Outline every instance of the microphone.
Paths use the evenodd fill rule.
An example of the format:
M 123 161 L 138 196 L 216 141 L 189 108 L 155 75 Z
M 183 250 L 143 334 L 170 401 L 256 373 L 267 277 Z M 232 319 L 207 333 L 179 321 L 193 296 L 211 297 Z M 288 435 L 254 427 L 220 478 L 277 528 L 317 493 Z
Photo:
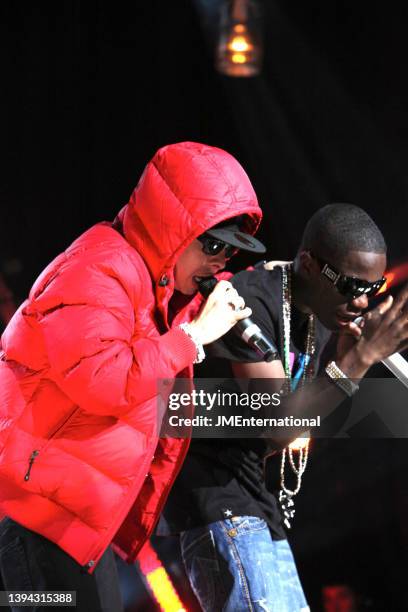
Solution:
M 399 353 L 395 353 L 381 361 L 407 388 L 408 386 L 408 361 Z
M 407 388 L 408 386 L 408 361 L 399 353 L 395 353 L 382 360 L 382 364 L 386 366 Z M 353 320 L 358 326 L 364 318 L 361 316 Z
M 269 362 L 276 358 L 278 354 L 278 350 L 272 341 L 264 335 L 259 327 L 249 316 L 236 323 L 232 329 L 239 337 L 262 357 L 264 361 Z M 207 298 L 213 290 L 218 281 L 215 277 L 210 277 L 201 280 L 198 284 L 201 295 L 205 298 Z

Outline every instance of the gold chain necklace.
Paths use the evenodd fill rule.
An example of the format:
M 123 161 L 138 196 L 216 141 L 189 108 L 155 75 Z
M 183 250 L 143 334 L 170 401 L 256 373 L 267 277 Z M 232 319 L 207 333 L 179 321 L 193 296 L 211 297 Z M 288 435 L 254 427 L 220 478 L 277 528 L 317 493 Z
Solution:
M 291 308 L 292 302 L 291 284 L 292 278 L 292 269 L 291 264 L 287 264 L 282 267 L 282 300 L 283 322 L 283 362 L 285 374 L 284 395 L 291 393 L 299 382 L 302 386 L 306 380 L 313 378 L 314 364 L 313 359 L 315 351 L 315 319 L 313 314 L 309 315 L 306 341 L 305 346 L 305 352 L 301 359 L 303 360 L 303 367 L 300 380 L 297 374 L 293 381 L 290 363 Z M 294 454 L 294 448 L 290 445 L 282 451 L 280 475 L 280 487 L 279 498 L 286 527 L 291 528 L 290 520 L 293 519 L 295 513 L 293 497 L 300 491 L 303 474 L 306 468 L 309 452 L 309 439 L 304 439 L 305 443 L 297 449 L 298 454 L 298 464 L 296 465 Z M 296 487 L 292 490 L 286 487 L 285 480 L 285 474 L 286 456 L 288 456 L 290 466 L 297 479 Z

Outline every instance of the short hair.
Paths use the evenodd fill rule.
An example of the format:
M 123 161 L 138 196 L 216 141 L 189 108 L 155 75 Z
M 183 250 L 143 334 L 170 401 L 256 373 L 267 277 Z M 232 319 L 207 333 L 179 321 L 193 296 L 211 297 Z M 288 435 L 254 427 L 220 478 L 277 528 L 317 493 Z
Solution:
M 388 251 L 383 235 L 370 216 L 361 208 L 352 204 L 342 203 L 334 203 L 322 207 L 311 217 L 306 226 L 302 238 L 300 250 L 311 250 L 319 256 L 341 258 L 351 250 L 384 254 Z

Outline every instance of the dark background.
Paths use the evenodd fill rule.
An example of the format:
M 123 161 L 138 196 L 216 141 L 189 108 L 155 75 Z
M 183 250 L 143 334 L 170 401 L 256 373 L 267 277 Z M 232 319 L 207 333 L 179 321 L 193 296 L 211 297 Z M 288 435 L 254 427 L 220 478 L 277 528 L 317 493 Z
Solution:
M 331 201 L 349 201 L 364 207 L 383 230 L 389 246 L 390 265 L 407 261 L 406 237 L 408 180 L 406 170 L 408 139 L 406 56 L 407 9 L 393 3 L 308 0 L 264 0 L 263 4 L 265 29 L 265 57 L 262 75 L 252 79 L 231 79 L 214 73 L 211 43 L 212 18 L 217 4 L 214 0 L 187 0 L 116 3 L 104 1 L 15 2 L 10 0 L 0 3 L 2 149 L 1 154 L 2 180 L 0 184 L 1 222 L 0 270 L 20 302 L 41 269 L 87 227 L 100 220 L 112 219 L 128 198 L 146 162 L 161 145 L 184 140 L 196 140 L 228 149 L 246 167 L 265 213 L 261 237 L 268 243 L 270 257 L 286 259 L 293 256 L 307 218 L 319 207 Z M 293 540 L 306 591 L 313 602 L 318 601 L 321 584 L 330 581 L 348 581 L 386 610 L 407 610 L 408 602 L 404 583 L 407 565 L 407 449 L 405 441 L 317 441 L 299 500 Z

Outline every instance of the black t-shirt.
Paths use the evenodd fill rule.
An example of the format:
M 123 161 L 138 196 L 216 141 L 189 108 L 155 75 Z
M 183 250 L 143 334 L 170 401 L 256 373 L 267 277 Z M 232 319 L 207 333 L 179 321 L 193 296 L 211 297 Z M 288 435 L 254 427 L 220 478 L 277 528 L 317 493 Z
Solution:
M 269 451 L 268 440 L 248 439 L 193 439 L 185 462 L 171 492 L 156 531 L 157 535 L 168 535 L 211 523 L 231 516 L 248 515 L 264 518 L 267 522 L 274 540 L 286 538 L 277 501 L 273 493 L 266 488 L 264 474 L 264 460 Z M 282 279 L 281 268 L 270 271 L 262 269 L 239 272 L 231 281 L 252 311 L 252 318 L 262 330 L 277 346 L 279 353 L 283 356 Z M 207 358 L 196 371 L 196 377 L 210 378 L 231 377 L 230 360 L 249 363 L 263 360 L 232 331 L 206 349 Z M 308 316 L 292 306 L 291 319 L 291 362 L 296 366 L 300 353 L 304 352 L 307 333 Z M 327 345 L 331 333 L 316 320 L 316 333 L 314 370 L 318 371 L 323 348 Z

